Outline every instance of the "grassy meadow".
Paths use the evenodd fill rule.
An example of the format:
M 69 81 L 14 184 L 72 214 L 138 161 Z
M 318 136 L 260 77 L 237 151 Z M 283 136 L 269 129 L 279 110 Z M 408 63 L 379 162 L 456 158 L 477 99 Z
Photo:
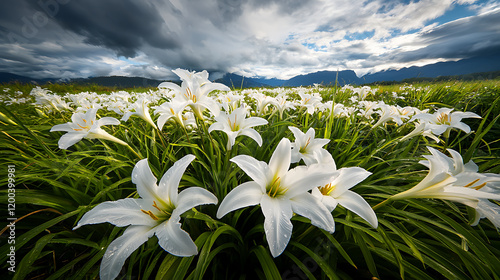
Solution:
M 0 249 L 1 275 L 18 279 L 310 279 L 500 279 L 500 123 L 500 80 L 462 82 L 458 81 L 380 86 L 226 89 L 207 81 L 198 73 L 191 73 L 178 88 L 169 84 L 159 88 L 116 89 L 96 86 L 7 84 L 0 86 L 0 151 L 2 160 L 0 197 L 2 228 Z M 146 199 L 144 188 L 161 188 L 168 179 L 181 193 L 198 187 L 200 198 L 178 213 L 169 210 L 182 208 L 180 200 L 151 210 L 145 206 L 124 221 L 129 210 L 112 208 L 110 202 Z M 194 254 L 180 256 L 183 249 L 173 246 L 179 236 L 166 238 L 157 228 L 172 222 L 177 216 L 183 234 L 187 233 L 196 246 Z M 142 226 L 140 219 L 159 225 L 142 240 L 132 238 L 132 231 Z M 132 241 L 120 243 L 124 250 L 114 253 L 111 243 L 129 235 Z M 179 167 L 189 154 L 195 158 L 183 167 Z M 300 196 L 287 195 L 296 189 L 303 188 Z M 65 132 L 76 136 L 64 143 Z M 145 158 L 148 163 L 139 169 L 138 163 Z

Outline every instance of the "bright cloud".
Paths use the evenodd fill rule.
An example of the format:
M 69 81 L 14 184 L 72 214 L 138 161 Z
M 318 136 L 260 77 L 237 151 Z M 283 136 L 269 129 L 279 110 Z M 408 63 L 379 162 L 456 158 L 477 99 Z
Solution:
M 245 2 L 234 0 L 196 0 L 191 1 L 171 0 L 115 0 L 105 1 L 91 0 L 83 2 L 57 0 L 51 1 L 22 1 L 0 3 L 0 70 L 37 78 L 50 77 L 68 78 L 107 75 L 125 75 L 164 79 L 175 78 L 170 70 L 178 67 L 197 70 L 206 69 L 213 73 L 233 72 L 247 76 L 289 78 L 296 75 L 323 70 L 354 70 L 360 75 L 375 71 L 471 57 L 500 49 L 500 1 L 445 0 L 398 1 L 394 0 L 356 1 L 298 0 L 254 0 Z M 460 18 L 446 22 L 440 22 L 460 8 Z

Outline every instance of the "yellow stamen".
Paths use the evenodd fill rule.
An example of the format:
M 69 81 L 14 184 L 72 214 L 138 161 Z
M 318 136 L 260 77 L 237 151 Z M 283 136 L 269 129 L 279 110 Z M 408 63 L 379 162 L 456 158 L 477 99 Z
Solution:
M 480 180 L 479 178 L 475 180 L 464 186 L 465 187 L 467 188 L 470 187 Z
M 443 124 L 447 124 L 449 125 L 451 121 L 451 117 L 447 114 L 445 113 L 441 113 L 437 118 L 438 123 Z
M 236 125 L 237 120 L 237 116 L 235 116 L 235 118 L 232 129 L 234 130 L 232 131 L 237 131 L 237 123 Z
M 142 209 L 140 210 L 145 214 L 149 215 L 152 219 L 156 221 L 160 219 L 154 215 L 151 210 L 146 211 Z
M 275 197 L 279 189 L 280 185 L 280 177 L 277 177 L 273 182 L 270 187 L 268 194 L 269 196 L 274 197 Z
M 299 152 L 302 153 L 304 153 L 305 152 L 307 147 L 310 143 L 311 139 L 311 137 L 309 137 L 306 142 L 305 146 L 300 148 Z
M 473 189 L 478 190 L 479 190 L 484 187 L 487 183 L 485 182 L 475 187 L 473 187 Z
M 192 96 L 191 90 L 188 88 L 186 88 L 186 92 L 185 96 L 189 99 L 191 99 L 191 94 Z
M 153 201 L 153 205 L 151 205 L 161 212 L 162 210 L 157 206 L 156 201 Z
M 87 130 L 88 128 L 88 126 L 82 126 L 77 123 L 76 123 L 83 131 L 83 129 Z M 75 128 L 74 130 L 76 130 Z
M 328 195 L 334 190 L 336 186 L 331 183 L 330 183 L 326 185 L 325 186 L 320 188 L 320 192 L 324 195 Z

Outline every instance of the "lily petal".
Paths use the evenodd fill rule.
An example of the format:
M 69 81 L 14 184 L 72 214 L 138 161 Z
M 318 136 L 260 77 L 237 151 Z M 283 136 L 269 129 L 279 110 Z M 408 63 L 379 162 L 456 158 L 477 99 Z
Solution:
M 97 120 L 98 124 L 98 126 L 113 125 L 119 125 L 120 123 L 120 121 L 115 118 L 111 117 L 104 117 Z
M 141 198 L 155 200 L 159 199 L 157 194 L 158 188 L 156 184 L 157 180 L 153 174 L 149 166 L 147 158 L 139 161 L 135 166 L 132 172 L 132 182 L 137 185 L 137 191 Z
M 342 168 L 338 170 L 338 176 L 330 183 L 335 186 L 334 190 L 329 194 L 335 198 L 343 194 L 343 193 L 364 180 L 372 174 L 364 169 L 359 167 L 350 167 L 346 168 Z
M 259 204 L 265 195 L 265 190 L 263 191 L 261 186 L 257 183 L 253 181 L 249 181 L 242 184 L 238 186 L 228 193 L 221 203 L 218 209 L 217 214 L 217 218 L 220 219 L 228 213 L 235 210 L 245 207 Z
M 337 202 L 345 208 L 353 212 L 362 218 L 369 223 L 372 227 L 377 228 L 378 224 L 378 220 L 376 215 L 371 206 L 367 203 L 365 199 L 358 194 L 352 191 L 348 190 L 338 197 L 336 197 Z
M 223 84 L 219 83 L 205 83 L 200 89 L 200 95 L 209 95 L 207 94 L 215 90 L 224 91 L 230 91 L 230 88 Z
M 295 196 L 290 200 L 292 204 L 292 210 L 297 214 L 310 219 L 312 224 L 329 232 L 333 233 L 335 229 L 334 222 L 331 212 L 315 197 L 309 193 L 303 193 L 305 194 Z
M 251 127 L 264 125 L 268 124 L 268 121 L 262 118 L 258 117 L 252 117 L 245 119 L 244 128 L 249 128 Z
M 218 103 L 210 97 L 206 96 L 203 100 L 196 103 L 196 104 L 201 106 L 209 110 L 214 116 L 218 116 L 220 113 L 220 109 Z
M 170 82 L 163 82 L 158 85 L 158 88 L 162 88 L 169 89 L 173 90 L 177 92 L 181 92 L 182 90 L 180 86 L 174 83 Z
M 332 197 L 328 195 L 323 195 L 320 191 L 318 187 L 312 189 L 311 194 L 320 200 L 325 207 L 326 207 L 329 212 L 331 212 L 335 209 L 338 204 L 337 200 Z
M 170 167 L 160 180 L 158 189 L 157 194 L 164 202 L 169 203 L 177 204 L 178 188 L 181 179 L 187 167 L 195 158 L 195 155 L 189 154 L 176 161 L 172 167 Z
M 59 131 L 69 132 L 74 131 L 74 130 L 70 124 L 71 123 L 65 123 L 63 124 L 59 124 L 55 125 L 51 128 L 50 132 Z
M 196 255 L 198 250 L 196 245 L 191 238 L 187 232 L 181 229 L 181 224 L 177 221 L 179 221 L 179 217 L 172 216 L 170 220 L 167 221 L 156 227 L 156 235 L 158 238 L 158 242 L 161 247 L 168 252 L 173 255 L 182 257 L 186 257 Z
M 129 226 L 121 236 L 110 243 L 103 257 L 100 269 L 100 278 L 106 280 L 111 280 L 116 278 L 120 272 L 126 259 L 140 246 L 148 240 L 154 233 L 149 226 Z
M 216 196 L 207 190 L 200 187 L 189 187 L 179 193 L 177 201 L 177 206 L 174 211 L 173 215 L 180 215 L 190 209 L 199 205 L 206 204 L 217 204 L 218 200 L 217 200 Z
M 174 117 L 173 115 L 169 115 L 163 114 L 159 116 L 157 120 L 157 125 L 159 130 L 163 130 L 162 129 L 165 124 L 170 118 Z
M 292 217 L 293 213 L 290 200 L 284 199 L 277 199 L 266 196 L 262 196 L 261 203 L 261 208 L 265 217 L 264 228 L 266 236 L 272 256 L 275 257 L 279 256 L 284 250 L 288 244 L 291 237 L 293 225 L 290 220 Z
M 260 134 L 255 130 L 250 128 L 251 129 L 245 129 L 240 131 L 239 135 L 244 135 L 249 137 L 253 139 L 260 146 L 262 146 L 262 138 Z
M 271 170 L 275 177 L 280 177 L 284 176 L 287 172 L 290 166 L 291 160 L 291 143 L 287 138 L 283 138 L 279 143 L 270 159 L 269 164 L 269 169 Z
M 98 205 L 91 210 L 84 214 L 78 223 L 73 229 L 74 230 L 84 225 L 108 222 L 116 226 L 121 227 L 132 225 L 153 226 L 156 224 L 153 219 L 150 219 L 140 210 L 146 208 L 144 205 L 153 204 L 143 199 L 126 198 L 115 201 L 104 202 Z
M 239 155 L 229 159 L 238 165 L 249 177 L 262 186 L 264 193 L 267 182 L 267 178 L 269 171 L 269 167 L 265 162 L 256 160 L 256 159 L 250 156 L 244 155 Z
M 58 145 L 60 149 L 66 149 L 80 141 L 84 138 L 87 133 L 85 132 L 82 133 L 78 132 L 69 132 L 63 135 L 62 135 L 58 142 Z
M 286 174 L 281 180 L 281 185 L 288 189 L 285 195 L 290 198 L 308 191 L 316 187 L 325 185 L 330 182 L 334 171 L 333 169 L 318 164 L 315 164 L 310 166 L 299 166 L 294 168 L 290 170 Z

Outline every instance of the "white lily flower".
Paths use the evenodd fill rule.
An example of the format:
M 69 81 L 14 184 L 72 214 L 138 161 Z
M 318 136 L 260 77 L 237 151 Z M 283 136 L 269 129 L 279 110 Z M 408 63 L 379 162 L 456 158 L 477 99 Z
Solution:
M 124 115 L 125 112 L 128 104 L 124 101 L 119 100 L 115 101 L 109 101 L 106 105 L 107 110 L 112 111 L 120 115 Z
M 464 169 L 464 165 L 455 165 L 456 161 L 449 158 L 442 153 L 430 147 L 428 147 L 432 155 L 425 155 L 426 161 L 419 162 L 429 168 L 429 173 L 423 180 L 411 189 L 395 195 L 390 198 L 390 200 L 412 198 L 432 198 L 449 200 L 461 203 L 473 208 L 478 208 L 478 202 L 482 199 L 491 199 L 500 200 L 500 194 L 496 194 L 480 191 L 481 186 L 469 187 L 478 182 L 475 178 L 472 182 L 466 179 L 467 176 L 461 177 L 457 175 Z M 451 153 L 456 157 L 456 154 Z
M 316 186 L 327 184 L 333 173 L 328 169 L 319 164 L 308 166 L 300 166 L 289 170 L 291 159 L 291 142 L 284 137 L 276 148 L 268 164 L 246 155 L 238 155 L 230 160 L 235 163 L 253 180 L 242 184 L 233 189 L 224 199 L 217 210 L 217 218 L 221 218 L 228 213 L 241 208 L 260 204 L 265 219 L 264 228 L 272 256 L 277 257 L 284 251 L 291 237 L 293 227 L 290 219 L 294 213 L 310 219 L 312 224 L 330 232 L 334 232 L 334 223 L 332 215 L 322 203 L 308 192 Z
M 217 97 L 219 104 L 226 112 L 230 112 L 238 108 L 239 104 L 244 100 L 244 96 L 235 92 L 228 92 L 224 94 L 219 94 Z
M 318 198 L 327 208 L 330 212 L 334 210 L 338 204 L 355 213 L 369 223 L 372 227 L 377 228 L 378 224 L 378 221 L 374 211 L 364 198 L 358 194 L 350 190 L 353 187 L 358 184 L 372 174 L 364 169 L 359 167 L 350 167 L 346 168 L 342 168 L 336 171 L 332 181 L 324 186 L 312 189 L 312 195 Z
M 155 128 L 157 128 L 152 119 L 150 113 L 149 115 L 149 110 L 148 103 L 150 103 L 150 101 L 145 98 L 139 98 L 137 101 L 130 105 L 127 112 L 125 113 L 121 119 L 121 120 L 127 122 L 131 115 L 137 115 Z
M 134 251 L 151 237 L 156 234 L 160 246 L 170 254 L 182 257 L 191 256 L 197 254 L 197 247 L 187 232 L 181 229 L 180 215 L 194 207 L 204 204 L 217 204 L 217 198 L 207 190 L 199 187 L 189 187 L 178 193 L 178 185 L 185 170 L 195 157 L 194 155 L 186 155 L 175 163 L 165 174 L 157 185 L 157 180 L 153 175 L 146 159 L 141 160 L 137 163 L 132 172 L 132 182 L 137 185 L 137 192 L 141 198 L 128 198 L 102 203 L 83 215 L 74 230 L 84 225 L 108 222 L 119 227 L 129 226 L 120 237 L 110 243 L 103 257 L 100 270 L 100 279 L 114 279 L 119 273 L 125 261 Z
M 400 115 L 398 110 L 396 107 L 384 104 L 381 104 L 379 108 L 380 111 L 376 111 L 380 116 L 379 120 L 372 126 L 372 129 L 384 124 L 389 121 L 393 121 L 396 125 L 400 125 L 404 122 L 400 119 L 402 118 L 408 118 L 405 116 Z
M 470 133 L 470 127 L 461 121 L 462 119 L 467 118 L 481 118 L 480 116 L 474 113 L 470 112 L 453 112 L 452 113 L 453 109 L 447 108 L 441 108 L 433 114 L 425 113 L 421 113 L 416 115 L 411 119 L 417 119 L 422 120 L 427 122 L 426 128 L 431 130 L 433 134 L 440 135 L 442 134 L 447 135 L 453 127 L 461 130 L 466 133 Z
M 294 104 L 293 102 L 287 100 L 288 97 L 286 93 L 281 93 L 275 98 L 275 102 L 269 102 L 272 104 L 277 108 L 279 112 L 280 118 L 281 120 L 283 117 L 283 113 L 285 110 L 294 109 L 295 109 Z
M 306 112 L 311 115 L 315 113 L 314 112 L 318 106 L 320 106 L 322 99 L 322 97 L 316 92 L 310 93 L 305 93 L 304 89 L 300 88 L 298 92 L 298 93 L 301 98 L 299 105 L 300 106 L 304 108 L 306 108 Z
M 84 138 L 91 139 L 100 139 L 109 140 L 124 145 L 128 145 L 127 143 L 111 135 L 102 129 L 101 126 L 108 125 L 119 125 L 120 121 L 111 117 L 104 117 L 96 121 L 96 113 L 98 109 L 93 108 L 88 110 L 85 114 L 78 112 L 74 113 L 71 118 L 72 122 L 56 125 L 51 128 L 50 132 L 59 131 L 63 131 L 68 132 L 59 139 L 58 144 L 60 149 L 66 149 L 75 144 Z
M 328 117 L 331 113 L 335 117 L 339 117 L 337 118 L 344 117 L 349 117 L 348 113 L 345 109 L 345 107 L 344 105 L 340 103 L 336 103 L 334 104 L 331 100 L 321 104 L 320 110 L 323 111 L 327 111 L 328 114 L 327 115 Z M 332 108 L 333 106 L 333 110 L 332 112 Z
M 487 218 L 498 228 L 500 228 L 500 206 L 489 201 L 488 199 L 500 199 L 500 174 L 486 173 L 478 173 L 478 167 L 472 160 L 465 164 L 463 163 L 463 159 L 459 153 L 449 148 L 448 151 L 452 157 L 450 158 L 438 151 L 436 151 L 436 155 L 440 157 L 444 161 L 448 163 L 448 168 L 456 180 L 453 185 L 457 187 L 463 187 L 479 191 L 485 195 L 482 196 L 489 196 L 486 194 L 493 194 L 487 198 L 478 198 L 477 206 L 471 205 L 476 211 L 476 215 L 472 225 L 477 225 L 481 218 Z M 429 166 L 429 161 L 421 161 L 420 163 L 426 166 Z
M 207 95 L 214 90 L 229 91 L 230 89 L 226 86 L 220 83 L 213 83 L 208 80 L 208 71 L 196 72 L 191 72 L 181 69 L 171 70 L 180 77 L 182 81 L 181 86 L 171 82 L 163 82 L 158 86 L 160 89 L 167 88 L 172 90 L 176 93 L 174 99 L 178 99 L 187 102 L 187 106 L 191 107 L 196 117 L 202 120 L 204 119 L 202 112 L 207 109 L 215 116 L 219 116 L 220 110 L 216 101 Z
M 315 139 L 315 132 L 314 128 L 309 128 L 307 132 L 305 133 L 298 129 L 299 128 L 289 126 L 289 128 L 293 133 L 295 138 L 295 142 L 291 144 L 292 150 L 291 159 L 291 163 L 295 163 L 303 159 L 305 164 L 309 165 L 322 162 L 322 158 L 325 157 L 331 156 L 326 150 L 322 148 L 322 147 L 331 141 L 328 139 Z
M 426 129 L 426 122 L 422 122 L 418 121 L 416 126 L 414 130 L 400 139 L 401 142 L 405 141 L 413 137 L 421 135 L 432 139 L 437 143 L 441 140 L 438 137 L 434 135 L 430 129 Z
M 254 117 L 246 118 L 247 113 L 247 109 L 243 107 L 235 109 L 229 116 L 226 112 L 222 112 L 217 116 L 215 118 L 216 122 L 211 125 L 208 130 L 209 133 L 214 130 L 222 131 L 226 133 L 228 137 L 227 149 L 230 150 L 235 143 L 236 137 L 240 135 L 244 135 L 249 137 L 256 141 L 259 146 L 263 145 L 262 144 L 262 139 L 260 135 L 253 127 L 266 124 L 269 122 L 262 118 L 258 117 Z
M 161 131 L 164 125 L 169 119 L 173 118 L 176 122 L 182 126 L 184 126 L 182 113 L 185 109 L 187 105 L 187 102 L 177 101 L 179 100 L 172 101 L 163 103 L 159 106 L 154 107 L 155 113 L 160 115 L 157 121 L 158 127 Z
M 271 104 L 276 104 L 276 99 L 266 95 L 260 91 L 256 91 L 251 94 L 251 97 L 255 100 L 256 104 L 256 109 L 257 115 L 264 115 L 267 110 L 267 106 Z
M 373 118 L 372 116 L 375 112 L 381 105 L 385 105 L 385 103 L 384 102 L 366 101 L 359 101 L 357 105 L 359 108 L 359 112 L 357 115 L 361 116 L 369 120 L 372 120 Z
M 358 100 L 362 100 L 366 99 L 367 96 L 372 93 L 372 90 L 369 86 L 364 86 L 360 88 L 352 88 L 353 94 L 357 94 L 357 97 L 360 99 Z M 375 89 L 373 91 L 374 92 L 377 90 Z

